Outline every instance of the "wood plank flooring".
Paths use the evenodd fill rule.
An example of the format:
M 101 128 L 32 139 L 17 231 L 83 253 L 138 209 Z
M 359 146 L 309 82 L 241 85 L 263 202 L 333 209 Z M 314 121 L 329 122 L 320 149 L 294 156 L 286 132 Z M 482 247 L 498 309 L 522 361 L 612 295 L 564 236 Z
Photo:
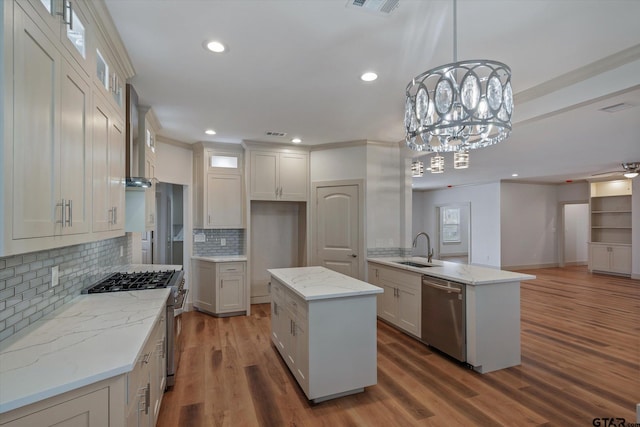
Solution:
M 522 365 L 483 375 L 469 370 L 382 322 L 378 321 L 378 383 L 359 394 L 313 405 L 309 403 L 270 341 L 269 304 L 254 305 L 250 317 L 217 318 L 196 312 L 183 313 L 185 344 L 173 389 L 165 393 L 158 422 L 159 427 L 190 426 L 542 426 L 591 426 L 595 417 L 620 417 L 632 424 L 636 419 L 635 405 L 640 402 L 640 281 L 610 276 L 589 274 L 585 267 L 530 270 L 539 278 L 521 284 L 521 327 Z

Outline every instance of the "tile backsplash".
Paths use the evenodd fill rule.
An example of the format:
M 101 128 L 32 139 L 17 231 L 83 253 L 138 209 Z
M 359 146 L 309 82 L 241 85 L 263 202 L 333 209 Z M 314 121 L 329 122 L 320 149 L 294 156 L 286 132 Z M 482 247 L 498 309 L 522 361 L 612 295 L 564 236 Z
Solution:
M 400 256 L 405 257 L 411 256 L 412 252 L 412 248 L 405 248 L 392 247 L 388 248 L 367 248 L 367 257 L 398 257 Z
M 212 256 L 235 255 L 245 255 L 245 229 L 194 229 L 193 234 L 194 238 L 193 251 L 194 256 Z M 201 242 L 195 237 L 204 235 L 205 241 Z M 223 247 L 220 240 L 225 238 L 225 244 Z
M 132 245 L 131 234 L 123 237 L 54 249 L 0 258 L 0 341 L 3 340 L 68 302 L 80 294 L 82 289 L 113 270 L 116 266 L 130 264 Z M 54 265 L 59 267 L 59 285 L 51 288 L 51 269 Z M 119 255 L 122 247 L 123 256 Z

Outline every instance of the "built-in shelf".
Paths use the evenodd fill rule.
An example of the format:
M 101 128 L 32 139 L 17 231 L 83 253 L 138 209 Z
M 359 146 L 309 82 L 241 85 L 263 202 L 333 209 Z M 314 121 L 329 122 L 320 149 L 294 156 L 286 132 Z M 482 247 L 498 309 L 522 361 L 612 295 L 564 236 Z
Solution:
M 619 274 L 629 274 L 631 269 L 632 217 L 632 207 L 631 180 L 622 180 L 595 182 L 591 183 L 590 202 L 591 219 L 590 226 L 590 270 L 604 271 Z

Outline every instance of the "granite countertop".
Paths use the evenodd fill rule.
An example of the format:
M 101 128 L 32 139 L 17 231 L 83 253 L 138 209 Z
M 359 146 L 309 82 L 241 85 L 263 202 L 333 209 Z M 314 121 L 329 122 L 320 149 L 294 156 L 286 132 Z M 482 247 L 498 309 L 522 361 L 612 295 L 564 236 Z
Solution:
M 363 295 L 383 293 L 383 289 L 373 285 L 328 269 L 324 267 L 317 266 L 313 267 L 306 267 L 275 269 L 268 269 L 269 273 L 306 301 Z
M 236 262 L 247 261 L 246 255 L 225 255 L 223 256 L 193 256 L 190 258 L 197 260 L 207 261 L 212 262 Z
M 135 363 L 160 315 L 164 312 L 170 288 L 151 290 L 81 295 L 14 335 L 0 343 L 0 414 L 95 382 L 129 372 L 134 368 Z
M 374 262 L 399 269 L 439 278 L 446 279 L 470 285 L 480 285 L 494 283 L 517 282 L 535 279 L 536 276 L 497 269 L 489 268 L 438 260 L 432 260 L 431 267 L 421 268 L 406 265 L 398 264 L 397 261 L 410 261 L 423 264 L 428 264 L 426 258 L 420 257 L 385 257 L 383 258 L 368 258 L 368 262 Z

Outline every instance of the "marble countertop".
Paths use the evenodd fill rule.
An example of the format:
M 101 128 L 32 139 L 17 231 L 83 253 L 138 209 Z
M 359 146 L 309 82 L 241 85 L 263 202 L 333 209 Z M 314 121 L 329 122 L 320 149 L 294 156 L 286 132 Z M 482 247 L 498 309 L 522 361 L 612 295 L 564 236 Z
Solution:
M 383 293 L 383 289 L 373 285 L 328 269 L 324 267 L 317 266 L 313 267 L 306 267 L 275 269 L 269 269 L 268 272 L 277 279 L 306 301 Z
M 0 343 L 0 414 L 86 385 L 131 371 L 156 322 L 164 311 L 170 288 L 139 291 L 81 295 L 14 335 Z
M 227 255 L 225 256 L 193 256 L 190 258 L 197 260 L 207 261 L 212 262 L 236 262 L 247 261 L 246 255 Z
M 420 257 L 385 257 L 381 258 L 368 258 L 368 262 L 373 262 L 400 269 L 439 278 L 446 279 L 470 285 L 480 285 L 494 283 L 517 282 L 535 279 L 536 276 L 497 269 L 489 268 L 438 260 L 432 260 L 431 267 L 421 268 L 398 264 L 397 261 L 410 261 L 423 264 L 428 264 L 426 258 Z

